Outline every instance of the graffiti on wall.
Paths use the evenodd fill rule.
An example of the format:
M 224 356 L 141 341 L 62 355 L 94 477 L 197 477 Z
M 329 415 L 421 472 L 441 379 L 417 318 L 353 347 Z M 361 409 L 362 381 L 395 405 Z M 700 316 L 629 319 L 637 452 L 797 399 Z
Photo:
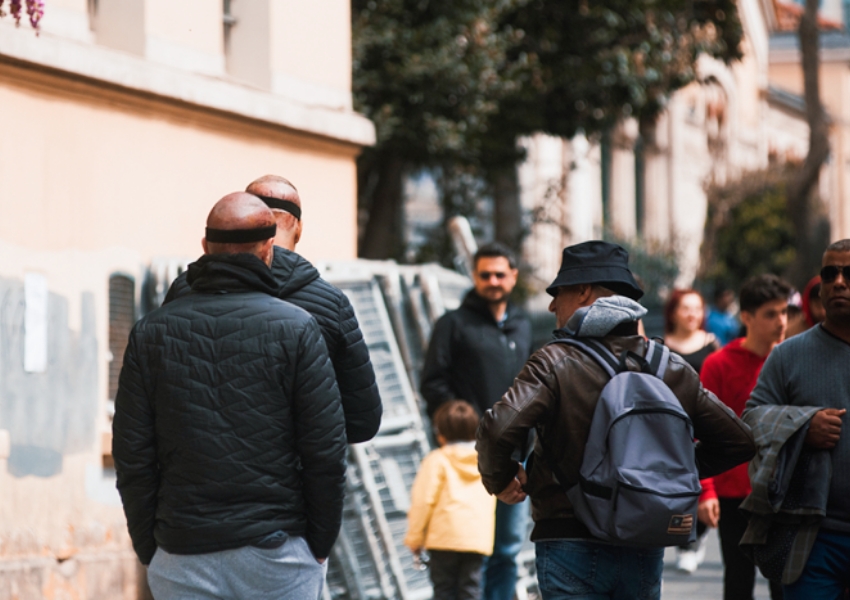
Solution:
M 11 449 L 7 464 L 8 473 L 15 477 L 33 476 L 48 477 L 61 473 L 63 456 L 91 449 L 96 440 L 96 429 L 98 421 L 98 365 L 94 295 L 88 292 L 83 293 L 81 300 L 81 331 L 70 330 L 68 320 L 68 301 L 63 297 L 50 292 L 47 304 L 47 366 L 43 372 L 27 372 L 24 367 L 26 310 L 24 281 L 0 278 L 0 429 L 9 430 Z

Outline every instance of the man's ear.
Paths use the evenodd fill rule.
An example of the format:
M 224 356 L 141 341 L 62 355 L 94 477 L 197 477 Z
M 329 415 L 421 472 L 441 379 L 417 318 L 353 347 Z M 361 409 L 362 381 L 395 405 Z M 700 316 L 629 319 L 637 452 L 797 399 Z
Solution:
M 579 284 L 578 299 L 581 305 L 588 305 L 592 303 L 593 290 L 593 286 L 589 284 Z
M 751 325 L 755 314 L 745 311 L 741 310 L 739 315 L 741 323 L 749 330 L 751 327 Z
M 262 248 L 261 246 L 262 259 L 267 266 L 271 267 L 273 261 L 274 253 L 274 238 L 270 238 L 264 242 Z
M 293 244 L 297 244 L 300 240 L 302 233 L 303 223 L 304 222 L 300 220 L 299 219 L 297 228 L 295 233 L 294 238 Z
M 204 236 L 201 241 L 202 247 L 204 251 L 204 254 L 210 254 L 206 238 Z

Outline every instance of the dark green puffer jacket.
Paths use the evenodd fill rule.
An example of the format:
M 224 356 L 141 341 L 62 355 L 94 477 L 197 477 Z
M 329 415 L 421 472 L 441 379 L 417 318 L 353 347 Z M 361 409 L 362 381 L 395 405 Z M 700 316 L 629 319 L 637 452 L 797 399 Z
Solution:
M 120 492 L 134 547 L 142 563 L 149 564 L 158 545 L 174 554 L 195 554 L 247 546 L 278 530 L 305 537 L 316 557 L 327 557 L 340 529 L 344 487 L 346 442 L 344 418 L 333 369 L 315 319 L 301 309 L 272 296 L 277 287 L 269 270 L 256 256 L 244 255 L 207 255 L 190 266 L 187 279 L 194 292 L 150 313 L 133 327 L 121 372 L 113 429 L 113 450 Z

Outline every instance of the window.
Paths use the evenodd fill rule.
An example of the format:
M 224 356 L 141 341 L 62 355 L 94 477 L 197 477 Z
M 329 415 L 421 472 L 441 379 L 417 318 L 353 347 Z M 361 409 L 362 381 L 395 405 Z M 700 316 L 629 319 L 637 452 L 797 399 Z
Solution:
M 87 0 L 87 9 L 89 25 L 90 30 L 96 31 L 96 21 L 98 9 L 98 0 Z
M 223 0 L 223 21 L 224 43 L 225 54 L 229 53 L 230 47 L 230 41 L 232 28 L 236 25 L 237 20 L 232 11 L 232 6 L 233 0 Z
M 111 357 L 108 374 L 108 398 L 114 401 L 117 391 L 120 372 L 123 365 L 124 352 L 128 342 L 130 332 L 135 322 L 135 281 L 126 275 L 114 274 L 109 279 L 109 327 L 108 340 Z

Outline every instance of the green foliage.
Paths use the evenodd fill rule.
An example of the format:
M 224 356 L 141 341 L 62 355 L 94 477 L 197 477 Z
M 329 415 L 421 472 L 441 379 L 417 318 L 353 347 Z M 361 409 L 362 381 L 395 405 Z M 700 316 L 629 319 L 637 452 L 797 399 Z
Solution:
M 390 150 L 425 166 L 442 160 L 493 161 L 482 149 L 516 158 L 515 137 L 539 131 L 570 137 L 580 128 L 589 133 L 606 128 L 624 115 L 650 118 L 662 110 L 670 93 L 694 80 L 696 58 L 701 52 L 726 60 L 738 58 L 742 31 L 734 0 L 421 0 L 353 0 L 353 87 L 355 107 L 377 123 L 378 150 Z
M 590 134 L 605 130 L 626 115 L 651 120 L 663 109 L 671 93 L 695 79 L 695 61 L 701 52 L 728 61 L 738 58 L 742 29 L 733 0 L 352 0 L 353 54 L 353 91 L 355 108 L 376 122 L 377 145 L 366 149 L 357 161 L 361 214 L 377 225 L 366 225 L 360 242 L 370 241 L 367 255 L 377 259 L 376 252 L 399 253 L 401 186 L 398 182 L 403 173 L 428 168 L 475 177 L 490 184 L 489 194 L 499 203 L 513 200 L 497 185 L 522 157 L 516 139 L 539 131 L 570 138 L 578 129 Z M 458 199 L 457 184 L 444 174 L 444 205 L 478 207 L 474 196 Z M 477 186 L 464 186 L 470 194 Z
M 378 143 L 374 151 L 389 151 L 421 166 L 437 164 L 442 160 L 474 160 L 477 154 L 476 142 L 488 127 L 488 118 L 498 110 L 499 101 L 519 87 L 517 73 L 523 61 L 508 61 L 507 52 L 517 35 L 494 28 L 503 12 L 519 0 L 353 0 L 353 88 L 355 108 L 376 122 Z
M 520 34 L 520 42 L 511 49 L 511 56 L 524 55 L 534 72 L 530 86 L 524 86 L 518 95 L 509 99 L 512 111 L 502 116 L 518 134 L 539 131 L 570 137 L 579 129 L 589 133 L 606 129 L 626 115 L 650 120 L 663 109 L 671 93 L 694 80 L 696 59 L 701 52 L 727 61 L 739 58 L 742 29 L 734 0 L 562 0 L 558 2 L 531 0 L 507 14 L 503 20 L 503 28 Z
M 765 273 L 784 275 L 796 257 L 796 238 L 792 221 L 788 213 L 786 188 L 790 171 L 786 168 L 768 172 L 747 174 L 745 182 L 735 182 L 727 186 L 709 191 L 709 223 L 716 223 L 716 234 L 706 236 L 706 244 L 713 240 L 712 263 L 703 266 L 703 277 L 708 281 L 722 281 L 732 289 L 737 289 L 750 276 Z M 720 220 L 717 213 L 725 207 L 725 213 Z

